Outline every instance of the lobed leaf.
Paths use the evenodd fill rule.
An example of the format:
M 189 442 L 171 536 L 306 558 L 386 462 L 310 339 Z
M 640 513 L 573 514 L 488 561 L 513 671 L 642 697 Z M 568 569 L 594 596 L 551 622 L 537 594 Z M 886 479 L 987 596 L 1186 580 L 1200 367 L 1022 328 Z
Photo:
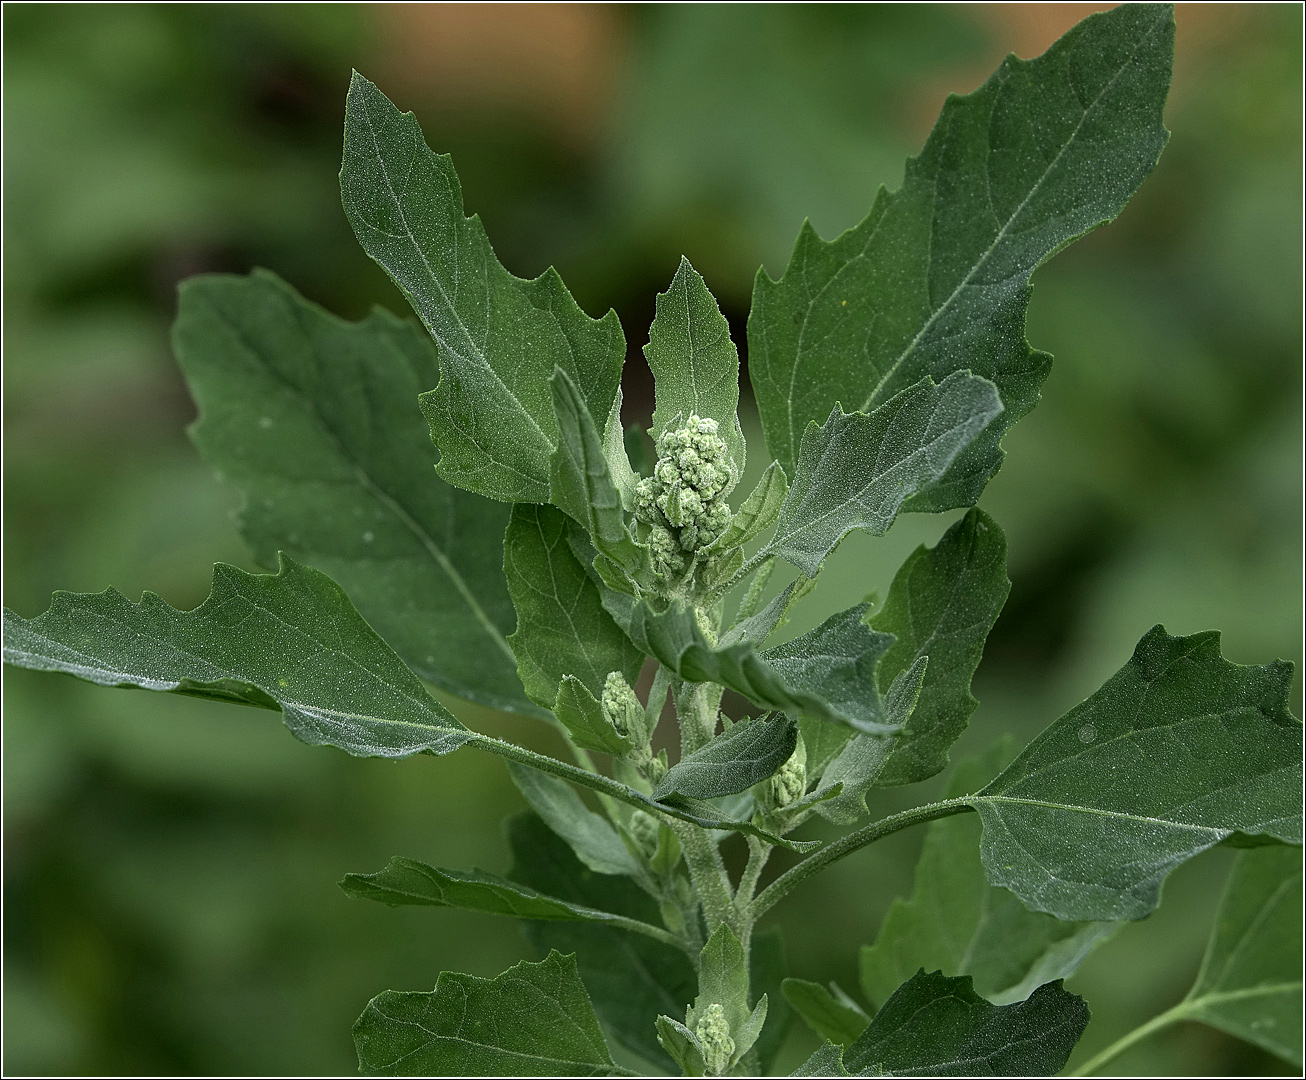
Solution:
M 613 1065 L 587 993 L 577 973 L 575 958 L 552 952 L 540 963 L 523 961 L 491 980 L 456 972 L 441 972 L 431 993 L 387 991 L 372 999 L 353 1028 L 360 1069 L 365 1075 L 406 1076 L 608 1076 L 629 1074 Z
M 860 412 L 846 413 L 837 404 L 823 425 L 807 424 L 789 491 L 781 508 L 774 536 L 764 551 L 786 558 L 811 578 L 816 575 L 824 559 L 850 531 L 861 530 L 880 536 L 888 530 L 905 501 L 934 481 L 1003 409 L 996 387 L 986 379 L 959 370 L 937 384 L 927 377 L 904 389 L 869 415 Z
M 769 452 L 792 474 L 807 424 L 823 421 L 837 402 L 867 412 L 927 375 L 939 380 L 965 368 L 994 382 L 1005 408 L 1001 417 L 908 504 L 912 511 L 936 511 L 973 504 L 1002 461 L 999 440 L 1009 427 L 1033 408 L 1052 358 L 1030 350 L 1023 332 L 1032 271 L 1071 241 L 1115 217 L 1152 169 L 1169 135 L 1161 122 L 1172 66 L 1174 22 L 1170 5 L 1129 4 L 1081 21 L 1035 61 L 1009 56 L 982 88 L 967 96 L 950 96 L 919 157 L 908 159 L 902 187 L 892 194 L 881 188 L 866 219 L 833 241 L 825 242 L 805 222 L 784 275 L 776 282 L 759 270 L 748 324 L 749 370 Z
M 1162 879 L 1179 863 L 1236 834 L 1300 844 L 1302 836 L 1302 725 L 1286 708 L 1292 666 L 1283 660 L 1260 667 L 1231 664 L 1220 655 L 1217 631 L 1173 638 L 1157 625 L 1140 641 L 1130 661 L 1092 696 L 1048 727 L 991 783 L 968 800 L 983 821 L 982 857 L 989 882 L 1009 888 L 1031 907 L 1066 920 L 1141 919 L 1157 905 Z
M 554 507 L 519 504 L 513 507 L 504 541 L 504 570 L 518 620 L 517 628 L 508 640 L 518 659 L 520 678 L 532 700 L 548 707 L 555 704 L 564 676 L 573 675 L 598 700 L 608 673 L 619 670 L 631 683 L 637 677 L 643 657 L 604 608 L 599 589 L 568 544 L 568 518 Z
M 282 554 L 277 575 L 253 575 L 221 563 L 215 565 L 210 597 L 192 612 L 177 611 L 151 592 L 134 604 L 113 589 L 97 594 L 55 593 L 49 610 L 29 621 L 4 610 L 4 661 L 36 670 L 64 672 L 101 685 L 156 690 L 281 710 L 292 734 L 310 745 L 332 745 L 357 756 L 404 757 L 418 752 L 449 753 L 476 737 L 429 695 L 419 679 L 361 617 L 340 588 L 329 577 Z
M 501 709 L 543 716 L 543 710 L 527 698 L 516 675 L 516 661 L 505 639 L 515 620 L 502 572 L 502 539 L 509 508 L 445 484 L 434 472 L 435 454 L 416 397 L 439 378 L 436 349 L 421 328 L 377 308 L 362 322 L 348 324 L 309 302 L 274 274 L 258 269 L 247 277 L 206 274 L 181 284 L 173 348 L 201 415 L 189 431 L 202 456 L 244 496 L 238 523 L 259 563 L 274 568 L 278 549 L 320 569 L 339 582 L 364 617 L 420 676 L 464 698 Z
M 1004 604 L 1011 585 L 1005 571 L 1006 541 L 1000 526 L 983 511 L 975 507 L 948 530 L 933 549 L 919 547 L 898 570 L 883 608 L 868 620 L 873 629 L 894 637 L 879 666 L 876 676 L 882 689 L 923 656 L 930 657 L 917 708 L 897 737 L 888 761 L 876 781 L 882 786 L 916 782 L 934 775 L 947 764 L 949 746 L 960 736 L 977 704 L 970 691 L 972 676 L 981 659 L 984 643 Z
M 1041 984 L 1072 976 L 1089 951 L 1120 926 L 1114 922 L 1062 922 L 1047 914 L 1031 911 L 1010 891 L 987 884 L 980 856 L 980 822 L 971 814 L 935 820 L 927 827 L 910 900 L 894 899 L 873 945 L 861 947 L 859 964 L 861 989 L 869 1003 L 879 1006 L 918 969 L 941 970 L 953 976 L 971 976 L 975 991 L 998 1005 L 1022 1000 Z M 960 761 L 945 791 L 949 799 L 980 789 L 1009 755 L 1005 739 L 980 757 Z
M 355 72 L 347 95 L 344 155 L 340 177 L 343 205 L 360 244 L 398 285 L 438 345 L 440 383 L 420 400 L 441 456 L 437 470 L 451 484 L 503 501 L 543 503 L 550 497 L 549 460 L 559 440 L 548 379 L 560 366 L 579 389 L 592 416 L 606 417 L 616 394 L 626 350 L 615 311 L 595 322 L 581 310 L 552 268 L 530 282 L 513 276 L 497 261 L 478 217 L 464 218 L 460 184 L 449 157 L 431 152 L 412 113 L 400 113 L 375 85 Z

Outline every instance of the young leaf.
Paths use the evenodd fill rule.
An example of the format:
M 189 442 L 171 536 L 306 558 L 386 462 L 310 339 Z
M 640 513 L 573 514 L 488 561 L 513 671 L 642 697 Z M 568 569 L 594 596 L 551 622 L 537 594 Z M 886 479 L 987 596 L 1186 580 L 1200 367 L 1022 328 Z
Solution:
M 659 1015 L 656 1019 L 658 1040 L 661 1046 L 686 1076 L 693 1077 L 703 1076 L 707 1071 L 703 1050 L 696 1036 L 687 1026 L 666 1015 Z
M 691 414 L 716 420 L 721 438 L 725 441 L 736 479 L 744 472 L 745 440 L 737 415 L 739 388 L 739 366 L 737 350 L 731 338 L 729 326 L 702 278 L 683 257 L 667 292 L 657 295 L 655 315 L 644 352 L 655 381 L 654 437 Z
M 317 567 L 339 582 L 364 617 L 418 674 L 457 695 L 499 709 L 544 715 L 523 692 L 506 638 L 515 620 L 502 572 L 502 539 L 509 508 L 449 486 L 433 474 L 436 455 L 415 399 L 439 377 L 435 347 L 420 327 L 377 309 L 361 323 L 346 323 L 309 302 L 269 271 L 256 270 L 249 276 L 207 275 L 182 283 L 172 344 L 201 414 L 189 433 L 204 458 L 243 495 L 240 528 L 260 564 L 273 568 L 278 550 Z
M 918 969 L 940 969 L 951 976 L 971 975 L 975 991 L 999 1005 L 1024 999 L 1040 985 L 1072 975 L 1089 951 L 1120 925 L 1108 922 L 1064 923 L 1048 915 L 1032 911 L 1008 890 L 988 885 L 980 859 L 980 822 L 971 814 L 937 820 L 928 825 L 910 900 L 894 899 L 873 946 L 863 946 L 860 955 L 860 984 L 867 1001 L 878 1007 Z M 1009 756 L 1005 740 L 994 745 L 983 757 L 960 761 L 945 791 L 950 799 L 980 789 Z
M 783 935 L 778 926 L 765 930 L 753 932 L 750 954 L 750 992 L 759 1002 L 764 995 L 769 1001 L 766 1016 L 766 1022 L 751 1052 L 756 1060 L 756 1071 L 765 1075 L 785 1042 L 792 1019 L 792 1013 L 782 992 L 782 986 L 788 970 L 785 955 Z M 743 1066 L 748 1066 L 750 1062 L 744 1061 Z
M 748 1009 L 749 971 L 743 947 L 729 926 L 723 923 L 711 934 L 699 957 L 698 992 L 692 1006 L 687 1010 L 685 1026 L 690 1032 L 698 1034 L 700 1023 L 715 1005 L 728 1026 L 733 1047 L 728 1061 L 732 1065 L 751 1048 L 761 1030 L 767 1008 L 764 995 L 753 1010 Z M 711 1046 L 706 1044 L 701 1050 L 711 1065 Z
M 561 780 L 510 761 L 509 768 L 513 781 L 531 806 L 552 830 L 566 841 L 581 861 L 593 871 L 604 874 L 638 875 L 641 871 L 639 866 L 609 822 L 586 807 L 572 787 Z
M 1236 834 L 1301 843 L 1302 724 L 1286 710 L 1292 665 L 1280 660 L 1261 667 L 1235 665 L 1221 658 L 1217 631 L 1173 638 L 1158 625 L 1141 640 L 1131 660 L 1098 691 L 1042 732 L 999 777 L 967 801 L 978 810 L 983 824 L 982 857 L 989 882 L 1009 888 L 1029 906 L 1067 920 L 1140 919 L 1156 907 L 1162 880 L 1175 865 Z
M 723 551 L 745 544 L 771 527 L 776 521 L 788 490 L 788 484 L 785 472 L 778 462 L 773 461 L 767 468 L 753 490 L 734 514 L 724 533 L 708 547 L 707 551 Z
M 668 1069 L 673 1066 L 658 1042 L 655 1024 L 658 1014 L 681 1014 L 695 993 L 695 972 L 686 954 L 662 942 L 593 922 L 533 922 L 525 925 L 527 936 L 542 955 L 550 949 L 575 954 L 578 969 L 606 1029 L 627 1048 L 651 1062 Z M 513 856 L 510 878 L 567 902 L 611 912 L 645 922 L 658 922 L 658 904 L 628 878 L 595 874 L 579 862 L 569 847 L 533 814 L 523 813 L 508 820 L 507 833 Z
M 785 274 L 777 283 L 759 270 L 748 324 L 749 368 L 769 452 L 792 474 L 806 425 L 824 420 L 836 403 L 867 412 L 928 374 L 939 380 L 962 368 L 993 380 L 1001 396 L 1005 412 L 909 509 L 935 511 L 972 504 L 1001 463 L 1000 439 L 1009 426 L 1032 409 L 1052 358 L 1029 350 L 1023 326 L 1032 270 L 1075 238 L 1114 218 L 1153 167 L 1168 137 L 1162 119 L 1173 54 L 1173 16 L 1169 5 L 1129 5 L 1083 20 L 1033 62 L 1009 56 L 982 88 L 965 97 L 950 96 L 920 156 L 908 161 L 902 187 L 892 195 L 881 188 L 866 220 L 828 244 L 804 223 Z
M 1197 981 L 1178 1009 L 1179 1018 L 1198 1020 L 1256 1044 L 1302 1067 L 1302 849 L 1270 845 L 1241 852 L 1230 877 Z
M 841 791 L 814 804 L 816 812 L 832 822 L 850 824 L 866 813 L 866 793 L 876 784 L 883 767 L 899 737 L 898 733 L 916 708 L 924 678 L 928 671 L 928 657 L 921 656 L 895 679 L 885 696 L 883 722 L 894 734 L 861 733 L 855 736 L 823 771 L 818 792 L 825 792 L 839 784 Z
M 921 971 L 898 988 L 843 1055 L 843 1065 L 854 1075 L 877 1067 L 887 1076 L 1053 1076 L 1062 1069 L 1088 1021 L 1090 1012 L 1082 999 L 1063 990 L 1059 981 L 1039 987 L 1026 1001 L 997 1007 L 974 992 L 969 977 L 950 977 Z
M 622 755 L 630 748 L 630 738 L 620 735 L 603 714 L 599 700 L 573 675 L 564 675 L 561 681 L 553 710 L 556 717 L 567 729 L 574 742 L 585 749 Z
M 556 368 L 550 380 L 558 429 L 558 445 L 550 462 L 550 501 L 585 527 L 597 549 L 633 577 L 638 576 L 646 561 L 646 555 L 630 536 L 623 519 L 621 497 L 610 475 L 602 438 L 575 384 L 562 368 Z
M 876 783 L 884 786 L 921 781 L 939 772 L 947 763 L 949 747 L 964 730 L 977 703 L 970 692 L 971 679 L 981 657 L 985 640 L 1002 608 L 1010 588 L 1005 569 L 1006 541 L 1000 526 L 976 507 L 948 530 L 933 549 L 919 547 L 897 571 L 884 607 L 868 620 L 873 629 L 895 637 L 876 672 L 882 688 L 924 655 L 930 657 L 917 708 L 900 733 Z
M 55 593 L 49 610 L 29 621 L 4 610 L 3 650 L 5 662 L 38 670 L 64 672 L 101 685 L 156 690 L 281 710 L 290 732 L 306 744 L 336 746 L 356 756 L 404 757 L 419 752 L 450 753 L 474 736 L 426 692 L 421 682 L 360 616 L 338 585 L 324 574 L 282 555 L 277 575 L 253 575 L 221 563 L 215 565 L 210 597 L 192 612 L 177 611 L 151 592 L 134 604 L 112 588 L 100 594 Z
M 553 951 L 539 964 L 523 961 L 491 980 L 456 972 L 441 972 L 432 993 L 386 991 L 371 1000 L 353 1028 L 360 1069 L 365 1075 L 416 1076 L 600 1076 L 627 1075 L 613 1064 L 589 998 L 578 975 L 574 958 Z
M 653 797 L 662 801 L 678 795 L 696 799 L 709 799 L 741 792 L 770 777 L 793 753 L 797 739 L 797 728 L 789 717 L 781 715 L 768 720 L 763 718 L 739 722 L 684 758 L 669 770 L 654 791 Z
M 519 622 L 508 640 L 518 658 L 520 678 L 531 698 L 545 706 L 553 706 L 565 675 L 574 675 L 597 699 L 609 672 L 619 671 L 631 682 L 636 680 L 643 658 L 604 608 L 598 589 L 572 551 L 567 541 L 568 519 L 561 511 L 548 506 L 514 505 L 504 541 L 504 569 Z
M 829 989 L 808 980 L 790 978 L 783 981 L 783 992 L 785 997 L 813 1031 L 832 1043 L 847 1045 L 853 1042 L 867 1026 L 869 1019 L 864 1010 L 832 982 Z
M 464 218 L 460 184 L 449 157 L 429 151 L 414 115 L 402 113 L 368 80 L 354 73 L 347 97 L 341 191 L 345 211 L 364 250 L 387 271 L 417 312 L 439 348 L 440 384 L 420 400 L 441 456 L 437 471 L 450 483 L 502 501 L 545 502 L 549 497 L 549 462 L 558 440 L 548 379 L 560 366 L 578 387 L 592 416 L 606 417 L 616 393 L 626 348 L 615 311 L 596 322 L 583 313 L 552 268 L 530 282 L 514 277 L 497 261 L 478 217 Z
M 607 912 L 556 899 L 514 882 L 479 870 L 466 871 L 444 870 L 410 859 L 394 856 L 383 870 L 372 874 L 348 874 L 339 884 L 349 896 L 373 900 L 393 906 L 407 905 L 452 907 L 525 919 L 598 921 L 627 929 L 637 929 L 646 924 Z M 647 924 L 646 930 L 658 931 L 653 935 L 660 940 L 666 932 Z
M 894 640 L 891 635 L 872 631 L 863 619 L 870 605 L 862 603 L 835 614 L 811 631 L 762 653 L 763 658 L 792 687 L 817 695 L 852 726 L 864 731 L 882 732 L 885 725 L 884 709 L 876 685 L 876 667 Z
M 891 526 L 904 501 L 938 478 L 952 461 L 1004 408 L 993 383 L 964 371 L 951 374 L 937 385 L 927 377 L 903 390 L 868 415 L 859 412 L 845 413 L 836 405 L 821 428 L 811 421 L 804 434 L 792 481 L 767 552 L 784 557 L 810 577 L 815 577 L 824 558 L 854 529 L 881 536 Z

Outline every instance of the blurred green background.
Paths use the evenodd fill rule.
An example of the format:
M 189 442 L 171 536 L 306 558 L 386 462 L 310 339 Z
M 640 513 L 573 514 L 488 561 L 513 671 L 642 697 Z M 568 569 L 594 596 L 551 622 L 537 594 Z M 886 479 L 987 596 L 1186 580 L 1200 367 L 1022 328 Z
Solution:
M 355 66 L 421 119 L 434 148 L 454 153 L 469 211 L 480 212 L 504 264 L 525 277 L 554 262 L 591 315 L 616 306 L 629 339 L 628 420 L 651 413 L 651 382 L 640 356 L 654 302 L 684 252 L 719 296 L 741 346 L 754 269 L 779 273 L 804 214 L 828 237 L 854 224 L 922 142 L 947 92 L 973 90 L 1008 50 L 1034 56 L 1093 5 L 984 6 L 266 6 L 6 5 L 4 9 L 4 602 L 28 617 L 44 609 L 52 589 L 154 591 L 182 608 L 202 600 L 215 559 L 254 569 L 230 518 L 236 498 L 212 478 L 183 435 L 194 411 L 167 347 L 177 280 L 198 272 L 268 266 L 337 313 L 358 318 L 376 301 L 405 312 L 403 301 L 353 241 L 336 192 L 345 86 Z M 1117 222 L 1076 245 L 1037 274 L 1028 337 L 1057 358 L 1040 407 L 1008 436 L 1009 461 L 982 500 L 1008 532 L 1013 590 L 976 680 L 981 705 L 960 748 L 976 749 L 1005 731 L 1025 740 L 1114 671 L 1153 622 L 1179 634 L 1219 627 L 1232 660 L 1301 659 L 1301 10 L 1293 5 L 1180 5 L 1170 143 L 1156 172 Z M 515 923 L 451 911 L 391 910 L 346 899 L 334 882 L 398 853 L 445 865 L 507 868 L 501 818 L 524 805 L 498 761 L 473 754 L 386 764 L 299 745 L 268 714 L 181 698 L 101 690 L 60 677 L 4 672 L 4 1066 L 9 1073 L 352 1073 L 351 1024 L 369 997 L 385 988 L 428 989 L 444 967 L 490 975 L 531 954 Z M 1214 850 L 1174 874 L 1157 913 L 1100 948 L 1070 984 L 1094 1009 L 1077 1061 L 1181 998 L 1193 978 L 1231 855 Z M 872 940 L 891 898 L 909 891 L 919 829 L 844 861 L 780 908 L 792 974 L 854 987 L 857 945 Z M 832 561 L 794 633 L 886 584 L 911 547 L 941 535 L 954 516 L 903 518 L 885 540 L 850 539 Z M 1276 1059 L 1197 1025 L 1170 1029 L 1117 1061 L 1123 1073 L 1228 1075 L 1287 1071 Z M 463 710 L 472 725 L 534 739 L 532 722 Z M 934 783 L 880 795 L 878 812 L 927 798 Z M 780 1065 L 799 1062 L 817 1038 L 795 1024 Z

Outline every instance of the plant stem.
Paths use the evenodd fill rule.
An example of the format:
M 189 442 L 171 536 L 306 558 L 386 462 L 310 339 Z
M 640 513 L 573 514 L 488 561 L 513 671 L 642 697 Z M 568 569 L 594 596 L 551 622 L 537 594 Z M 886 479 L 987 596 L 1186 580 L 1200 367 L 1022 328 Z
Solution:
M 622 916 L 612 916 L 598 921 L 610 926 L 617 927 L 646 936 L 672 946 L 684 952 L 692 958 L 697 960 L 697 953 L 691 953 L 686 941 L 669 930 L 635 919 Z
M 887 817 L 862 828 L 819 850 L 798 863 L 779 877 L 750 903 L 746 917 L 754 922 L 793 888 L 827 866 L 851 853 L 892 833 L 916 824 L 969 811 L 973 808 L 963 799 L 959 798 L 918 807 Z
M 672 826 L 681 842 L 683 855 L 692 883 L 700 901 L 708 936 L 724 921 L 739 935 L 740 929 L 736 909 L 732 900 L 729 879 L 718 849 L 704 829 L 687 823 L 677 823 Z
M 771 846 L 756 838 L 750 836 L 747 840 L 748 850 L 748 859 L 736 891 L 736 905 L 745 906 L 751 902 L 758 881 L 772 850 Z
M 1074 1071 L 1064 1074 L 1070 1077 L 1082 1077 L 1091 1075 L 1107 1063 L 1146 1037 L 1174 1022 L 1185 1018 L 1184 1003 L 1182 1002 L 1136 1028 L 1090 1059 Z

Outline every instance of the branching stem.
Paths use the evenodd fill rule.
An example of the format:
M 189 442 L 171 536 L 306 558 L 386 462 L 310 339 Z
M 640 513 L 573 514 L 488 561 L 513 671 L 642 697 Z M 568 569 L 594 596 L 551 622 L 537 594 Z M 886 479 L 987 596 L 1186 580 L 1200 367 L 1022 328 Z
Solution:
M 796 886 L 829 865 L 859 849 L 895 832 L 916 824 L 968 811 L 973 808 L 963 799 L 952 799 L 915 808 L 887 817 L 864 827 L 824 847 L 805 858 L 779 877 L 750 903 L 747 912 L 748 921 L 754 922 Z

